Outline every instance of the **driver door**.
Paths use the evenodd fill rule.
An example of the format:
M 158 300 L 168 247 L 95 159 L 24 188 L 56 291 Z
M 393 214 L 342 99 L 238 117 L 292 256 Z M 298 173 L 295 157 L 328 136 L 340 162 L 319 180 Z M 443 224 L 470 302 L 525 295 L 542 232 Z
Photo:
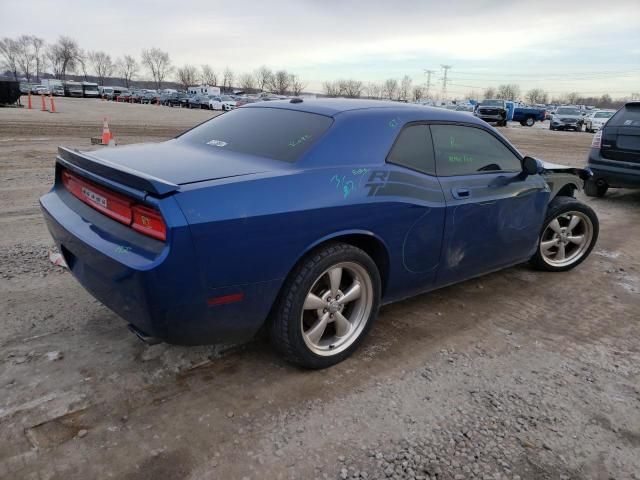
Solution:
M 480 126 L 453 124 L 431 125 L 436 164 L 436 172 L 445 196 L 446 210 L 442 257 L 437 276 L 437 284 L 442 285 L 456 282 L 527 260 L 535 251 L 549 198 L 549 187 L 540 175 L 523 176 L 521 158 L 512 148 L 496 134 Z

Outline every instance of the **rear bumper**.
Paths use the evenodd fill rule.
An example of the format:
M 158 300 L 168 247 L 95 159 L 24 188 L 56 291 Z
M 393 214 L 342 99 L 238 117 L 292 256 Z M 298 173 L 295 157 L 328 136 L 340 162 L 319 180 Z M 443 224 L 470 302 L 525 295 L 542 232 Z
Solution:
M 593 180 L 606 183 L 608 186 L 616 188 L 640 188 L 640 163 L 635 163 L 611 160 L 601 157 L 599 149 L 591 149 L 588 162 L 588 167 L 593 171 Z
M 57 246 L 64 257 L 73 276 L 89 293 L 145 335 L 175 344 L 192 345 L 238 342 L 253 336 L 263 323 L 280 283 L 269 282 L 212 289 L 206 286 L 198 267 L 188 226 L 171 229 L 170 243 L 166 245 L 137 233 L 125 226 L 105 217 L 76 199 L 62 188 L 56 188 L 39 199 L 47 226 Z M 240 292 L 244 294 L 243 300 L 236 303 L 210 305 L 207 300 Z

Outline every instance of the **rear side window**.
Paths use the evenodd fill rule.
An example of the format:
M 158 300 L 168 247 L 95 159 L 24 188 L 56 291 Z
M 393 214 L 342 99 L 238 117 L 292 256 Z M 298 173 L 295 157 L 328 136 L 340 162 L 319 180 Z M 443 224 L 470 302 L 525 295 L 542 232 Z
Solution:
M 402 130 L 390 152 L 386 161 L 428 174 L 435 174 L 433 147 L 428 125 L 411 125 Z
M 220 115 L 184 134 L 180 138 L 186 141 L 210 145 L 214 149 L 226 150 L 291 162 L 295 162 L 331 125 L 333 119 L 322 115 L 276 108 L 260 107 L 262 108 L 242 108 Z
M 640 103 L 638 104 L 626 105 L 623 107 L 609 120 L 608 125 L 613 126 L 631 126 L 636 127 L 640 126 Z
M 436 159 L 436 169 L 438 176 L 448 176 L 478 174 L 489 172 L 519 172 L 522 168 L 520 159 L 500 141 L 488 132 L 478 128 L 455 125 L 432 125 L 431 129 Z

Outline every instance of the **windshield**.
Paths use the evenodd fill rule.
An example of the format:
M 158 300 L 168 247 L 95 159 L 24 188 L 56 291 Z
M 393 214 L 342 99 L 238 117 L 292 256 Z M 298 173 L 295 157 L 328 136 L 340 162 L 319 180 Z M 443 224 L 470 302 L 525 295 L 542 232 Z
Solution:
M 576 108 L 559 108 L 556 110 L 556 114 L 567 115 L 580 115 L 580 110 Z
M 481 105 L 486 106 L 501 106 L 503 105 L 503 101 L 501 100 L 483 100 L 481 103 Z
M 185 133 L 180 139 L 194 143 L 210 145 L 212 149 L 228 150 L 290 162 L 295 162 L 331 125 L 332 119 L 328 116 L 276 108 L 241 108 L 219 116 Z
M 609 118 L 616 112 L 598 112 L 594 114 L 594 118 Z
M 226 101 L 233 100 L 230 96 L 224 95 L 222 97 L 221 95 L 221 99 Z

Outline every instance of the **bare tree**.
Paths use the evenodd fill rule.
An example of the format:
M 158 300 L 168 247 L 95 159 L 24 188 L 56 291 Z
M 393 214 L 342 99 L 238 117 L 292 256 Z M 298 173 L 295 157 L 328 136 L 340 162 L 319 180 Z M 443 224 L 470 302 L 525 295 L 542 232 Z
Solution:
M 243 73 L 239 78 L 239 86 L 245 91 L 254 91 L 256 88 L 256 79 L 253 73 Z
M 30 82 L 35 66 L 35 57 L 33 51 L 31 39 L 30 35 L 21 35 L 15 42 L 17 49 L 17 60 L 18 66 L 27 81 Z
M 397 96 L 398 88 L 399 88 L 397 79 L 390 78 L 385 81 L 383 85 L 383 97 L 389 99 L 395 99 Z
M 327 81 L 323 83 L 323 90 L 325 94 L 326 95 L 330 97 L 336 97 L 340 95 L 341 91 L 339 83 L 336 81 Z
M 65 36 L 60 36 L 57 42 L 51 45 L 48 50 L 47 55 L 51 63 L 56 78 L 62 79 L 66 79 L 67 72 L 71 72 L 74 71 L 78 64 L 78 60 L 81 53 L 79 46 L 75 40 Z
M 229 91 L 232 89 L 234 81 L 234 76 L 235 76 L 232 70 L 228 67 L 224 69 L 223 76 L 223 90 L 225 91 Z
M 292 74 L 290 77 L 290 89 L 293 96 L 299 96 L 306 87 L 307 86 L 306 82 L 302 81 L 299 76 Z
M 46 67 L 45 45 L 45 41 L 41 38 L 34 36 L 30 36 L 31 45 L 33 50 L 34 57 L 35 63 L 35 69 L 36 81 L 40 82 L 40 76 Z
M 78 54 L 76 60 L 76 67 L 79 67 L 83 74 L 84 80 L 88 82 L 88 72 L 90 64 L 89 52 L 84 51 L 83 49 L 79 49 Z
M 491 87 L 489 87 L 484 90 L 483 97 L 485 99 L 492 99 L 496 97 L 496 92 L 495 88 Z
M 383 89 L 382 85 L 378 84 L 379 83 L 370 82 L 365 89 L 368 97 L 377 99 L 381 99 L 383 95 Z
M 567 94 L 566 95 L 566 99 L 569 104 L 576 104 L 578 103 L 579 95 L 577 92 L 571 92 Z
M 497 99 L 510 100 L 515 100 L 520 94 L 520 87 L 515 84 L 503 84 L 498 87 L 496 95 Z
M 207 64 L 203 64 L 201 67 L 201 79 L 204 84 L 212 86 L 216 86 L 218 83 L 218 79 L 217 75 L 213 69 Z
M 16 81 L 18 80 L 19 56 L 19 50 L 18 43 L 11 38 L 5 37 L 0 42 L 0 53 L 2 56 L 2 66 L 7 70 L 11 71 Z
M 184 88 L 186 90 L 190 86 L 192 86 L 198 83 L 199 77 L 197 69 L 195 66 L 186 64 L 182 67 L 178 68 L 176 74 L 178 80 Z
M 116 67 L 118 72 L 123 79 L 127 88 L 129 88 L 133 78 L 137 75 L 138 71 L 138 64 L 134 57 L 130 55 L 124 55 L 124 57 L 116 62 Z
M 525 98 L 528 102 L 532 104 L 541 103 L 546 103 L 548 96 L 546 92 L 542 89 L 538 88 L 535 88 L 530 90 L 526 93 Z
M 142 63 L 147 67 L 151 74 L 158 90 L 160 89 L 165 78 L 173 69 L 170 59 L 169 54 L 157 48 L 153 48 L 149 49 L 142 50 Z
M 338 82 L 340 86 L 340 94 L 346 97 L 351 98 L 358 98 L 362 95 L 364 88 L 362 82 L 357 80 L 351 79 L 343 80 Z
M 411 94 L 412 80 L 407 74 L 402 79 L 400 83 L 398 94 L 398 100 L 408 101 Z
M 424 87 L 422 86 L 417 85 L 413 87 L 412 94 L 412 99 L 415 103 L 416 102 L 420 101 L 424 97 L 425 91 Z
M 100 85 L 104 85 L 104 81 L 106 77 L 110 77 L 115 69 L 115 65 L 112 60 L 109 54 L 102 51 L 92 51 L 94 52 L 89 52 L 87 56 L 89 61 L 93 67 L 95 73 L 99 80 Z
M 291 75 L 285 70 L 279 70 L 273 74 L 269 87 L 272 92 L 282 95 L 286 94 L 289 90 L 291 85 Z
M 264 91 L 269 88 L 272 83 L 273 72 L 266 66 L 262 66 L 255 71 L 256 82 L 256 86 L 260 91 Z

